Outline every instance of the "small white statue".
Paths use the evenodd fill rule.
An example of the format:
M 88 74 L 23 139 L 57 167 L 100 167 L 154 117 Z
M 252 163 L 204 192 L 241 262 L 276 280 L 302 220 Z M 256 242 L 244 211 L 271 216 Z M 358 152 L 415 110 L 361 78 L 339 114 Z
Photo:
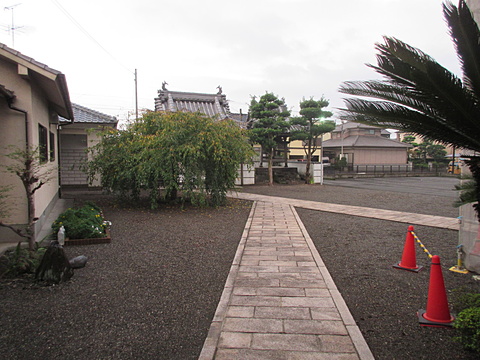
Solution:
M 64 226 L 61 226 L 57 234 L 57 239 L 59 243 L 59 244 L 63 246 L 65 242 L 65 230 Z

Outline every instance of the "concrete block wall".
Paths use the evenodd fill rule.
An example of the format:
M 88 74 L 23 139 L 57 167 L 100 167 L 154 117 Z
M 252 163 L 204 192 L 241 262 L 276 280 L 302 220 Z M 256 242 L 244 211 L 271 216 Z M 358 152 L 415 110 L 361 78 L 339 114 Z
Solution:
M 86 173 L 81 170 L 80 167 L 83 162 L 86 161 L 87 157 L 83 149 L 62 149 L 60 156 L 60 163 L 61 185 L 88 185 L 88 179 Z
M 470 271 L 480 273 L 480 229 L 476 214 L 472 206 L 474 204 L 467 204 L 460 207 L 460 218 L 459 245 L 462 245 L 462 249 L 464 253 L 464 266 Z

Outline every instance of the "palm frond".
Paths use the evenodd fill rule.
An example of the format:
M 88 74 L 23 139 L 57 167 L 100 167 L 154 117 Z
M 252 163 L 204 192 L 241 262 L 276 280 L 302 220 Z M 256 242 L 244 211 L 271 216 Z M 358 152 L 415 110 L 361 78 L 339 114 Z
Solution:
M 480 96 L 480 33 L 479 28 L 472 15 L 467 5 L 464 0 L 460 0 L 458 8 L 450 3 L 443 4 L 443 11 L 449 27 L 450 33 L 456 49 L 464 77 L 463 82 L 470 90 Z

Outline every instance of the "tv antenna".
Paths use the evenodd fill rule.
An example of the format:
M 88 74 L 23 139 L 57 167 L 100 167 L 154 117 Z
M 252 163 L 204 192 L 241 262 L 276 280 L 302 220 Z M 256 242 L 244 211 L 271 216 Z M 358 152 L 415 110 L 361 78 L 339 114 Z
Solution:
M 21 5 L 21 3 L 17 3 L 17 4 L 9 6 L 4 7 L 4 10 L 10 10 L 11 12 L 11 25 L 9 28 L 10 33 L 11 31 L 12 41 L 12 48 L 14 48 L 14 40 L 15 30 L 16 30 L 23 27 L 24 26 L 18 26 L 16 27 L 14 23 L 14 10 L 17 6 Z

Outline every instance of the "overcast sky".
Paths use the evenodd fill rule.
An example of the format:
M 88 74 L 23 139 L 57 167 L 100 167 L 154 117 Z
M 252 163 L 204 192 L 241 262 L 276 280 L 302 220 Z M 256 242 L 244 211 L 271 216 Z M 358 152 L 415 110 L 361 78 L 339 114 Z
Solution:
M 349 80 L 366 80 L 378 77 L 364 63 L 375 63 L 375 42 L 382 42 L 382 35 L 393 36 L 423 50 L 453 72 L 459 74 L 459 66 L 442 12 L 442 1 L 436 0 L 199 0 L 0 0 L 0 42 L 12 47 L 11 24 L 14 15 L 14 49 L 66 74 L 71 101 L 114 116 L 122 120 L 135 109 L 134 84 L 134 69 L 138 69 L 138 91 L 139 107 L 153 109 L 158 90 L 165 80 L 169 90 L 191 92 L 216 93 L 218 84 L 222 86 L 233 112 L 247 111 L 251 95 L 261 95 L 268 91 L 285 98 L 288 107 L 296 114 L 301 98 L 319 98 L 323 95 L 330 100 L 330 111 L 343 106 L 342 95 L 337 90 L 341 82 Z M 13 10 L 4 8 L 16 5 Z

